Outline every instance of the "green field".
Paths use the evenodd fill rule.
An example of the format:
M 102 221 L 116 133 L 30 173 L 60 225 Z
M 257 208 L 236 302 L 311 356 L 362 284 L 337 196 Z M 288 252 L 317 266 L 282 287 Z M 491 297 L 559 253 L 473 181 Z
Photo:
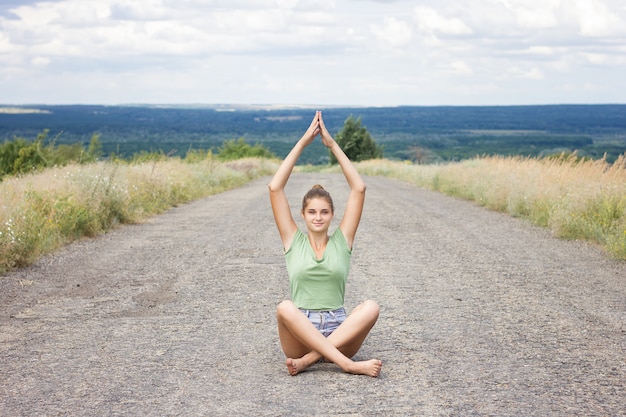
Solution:
M 325 121 L 331 133 L 336 133 L 351 114 L 359 118 L 378 143 L 383 145 L 385 158 L 425 163 L 462 160 L 481 155 L 511 155 L 538 156 L 577 151 L 578 155 L 597 159 L 605 156 L 610 163 L 626 151 L 626 105 L 550 105 L 538 106 L 445 107 L 323 108 Z M 49 130 L 49 137 L 59 143 L 82 143 L 87 145 L 94 134 L 99 134 L 105 153 L 128 157 L 142 151 L 162 151 L 184 157 L 189 149 L 216 149 L 226 140 L 243 138 L 250 143 L 262 143 L 279 157 L 285 156 L 307 126 L 314 110 L 306 108 L 286 108 L 267 106 L 97 106 L 87 105 L 65 106 L 0 106 L 0 142 L 20 137 L 32 140 L 44 130 Z M 301 159 L 302 163 L 321 164 L 328 162 L 328 155 L 322 145 L 317 143 L 306 150 Z

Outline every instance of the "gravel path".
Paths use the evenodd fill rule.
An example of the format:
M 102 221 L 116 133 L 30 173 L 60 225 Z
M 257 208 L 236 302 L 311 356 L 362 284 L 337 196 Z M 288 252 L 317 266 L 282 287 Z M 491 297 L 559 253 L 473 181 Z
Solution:
M 278 342 L 274 313 L 275 305 L 288 296 L 288 283 L 278 235 L 273 222 L 266 189 L 267 177 L 243 187 L 172 210 L 141 225 L 121 227 L 101 237 L 76 243 L 26 269 L 0 277 L 0 416 L 257 416 L 302 415 L 539 416 L 626 416 L 626 263 L 609 260 L 600 250 L 588 244 L 555 240 L 549 233 L 520 221 L 464 202 L 383 178 L 369 178 L 365 211 L 355 245 L 346 299 L 348 309 L 370 297 L 381 304 L 381 317 L 357 357 L 383 359 L 383 371 L 379 379 L 343 374 L 331 364 L 320 364 L 295 377 L 288 376 Z M 301 196 L 313 183 L 322 183 L 333 195 L 340 215 L 348 192 L 341 174 L 293 174 L 287 189 L 296 216 Z

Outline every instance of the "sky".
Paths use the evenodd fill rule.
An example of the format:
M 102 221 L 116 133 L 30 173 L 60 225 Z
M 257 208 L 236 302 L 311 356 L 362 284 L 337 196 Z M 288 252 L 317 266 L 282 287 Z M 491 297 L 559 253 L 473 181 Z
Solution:
M 151 0 L 0 0 L 0 104 L 257 104 L 351 106 L 510 105 L 626 103 L 626 2 L 620 0 Z

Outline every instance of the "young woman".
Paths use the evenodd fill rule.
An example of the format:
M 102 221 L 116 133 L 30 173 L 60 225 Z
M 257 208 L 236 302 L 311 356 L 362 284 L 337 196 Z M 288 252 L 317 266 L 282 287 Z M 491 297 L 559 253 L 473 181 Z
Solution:
M 318 110 L 308 129 L 282 163 L 269 184 L 270 198 L 274 216 L 284 248 L 290 282 L 291 298 L 280 303 L 277 308 L 278 331 L 282 349 L 287 357 L 286 366 L 290 375 L 295 375 L 322 359 L 335 363 L 345 372 L 375 377 L 379 375 L 382 365 L 380 360 L 355 361 L 351 359 L 359 349 L 378 318 L 380 308 L 376 302 L 368 300 L 356 307 L 347 318 L 343 307 L 345 288 L 353 242 L 360 221 L 365 195 L 365 184 L 355 168 L 324 126 L 322 115 Z M 304 148 L 313 142 L 318 134 L 336 158 L 350 187 L 350 192 L 344 215 L 337 229 L 329 236 L 329 227 L 334 215 L 334 208 L 330 194 L 320 186 L 315 186 L 304 196 L 301 214 L 306 224 L 307 234 L 300 231 L 293 218 L 284 188 L 295 165 Z

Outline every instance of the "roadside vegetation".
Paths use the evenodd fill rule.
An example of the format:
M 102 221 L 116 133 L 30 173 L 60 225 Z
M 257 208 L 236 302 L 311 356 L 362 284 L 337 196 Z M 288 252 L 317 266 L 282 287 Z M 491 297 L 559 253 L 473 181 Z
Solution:
M 94 137 L 88 147 L 47 144 L 45 135 L 41 135 L 34 141 L 17 140 L 0 145 L 0 273 L 24 266 L 74 240 L 104 233 L 119 224 L 140 222 L 169 208 L 236 187 L 256 178 L 274 173 L 281 162 L 262 144 L 250 145 L 242 139 L 225 141 L 215 155 L 211 150 L 189 149 L 183 158 L 160 152 L 141 151 L 128 160 L 112 156 L 101 162 L 98 137 Z M 547 157 L 488 156 L 443 164 L 418 164 L 370 158 L 380 156 L 382 151 L 359 121 L 349 117 L 338 135 L 344 146 L 356 152 L 350 155 L 362 174 L 387 176 L 475 202 L 491 209 L 506 212 L 552 230 L 557 236 L 568 239 L 583 239 L 598 243 L 617 259 L 626 260 L 626 155 L 622 155 L 614 162 L 581 158 L 573 153 Z M 338 170 L 331 166 L 298 166 L 299 170 L 309 172 Z
M 67 165 L 72 163 L 83 164 L 94 162 L 102 156 L 102 146 L 98 135 L 93 135 L 88 146 L 84 147 L 81 143 L 69 144 L 57 144 L 56 139 L 48 140 L 48 130 L 43 130 L 33 141 L 20 137 L 0 144 L 0 182 L 5 175 L 14 175 L 27 173 L 51 167 Z
M 195 152 L 190 159 L 174 158 L 159 154 L 147 155 L 129 162 L 119 160 L 95 162 L 83 165 L 75 164 L 50 168 L 25 175 L 6 177 L 0 184 L 0 273 L 28 265 L 44 254 L 49 253 L 74 240 L 104 233 L 119 224 L 140 222 L 172 207 L 239 186 L 257 177 L 270 174 L 278 168 L 277 161 L 270 159 L 250 158 L 224 162 L 209 153 Z
M 398 179 L 453 196 L 473 201 L 490 209 L 508 213 L 513 216 L 526 219 L 539 226 L 549 228 L 558 237 L 568 239 L 582 239 L 601 244 L 614 258 L 626 260 L 626 155 L 622 155 L 614 163 L 608 163 L 604 160 L 581 159 L 574 154 L 562 154 L 558 156 L 538 158 L 492 156 L 439 165 L 418 165 L 382 160 L 365 161 L 357 164 L 359 171 L 366 175 L 380 175 Z

